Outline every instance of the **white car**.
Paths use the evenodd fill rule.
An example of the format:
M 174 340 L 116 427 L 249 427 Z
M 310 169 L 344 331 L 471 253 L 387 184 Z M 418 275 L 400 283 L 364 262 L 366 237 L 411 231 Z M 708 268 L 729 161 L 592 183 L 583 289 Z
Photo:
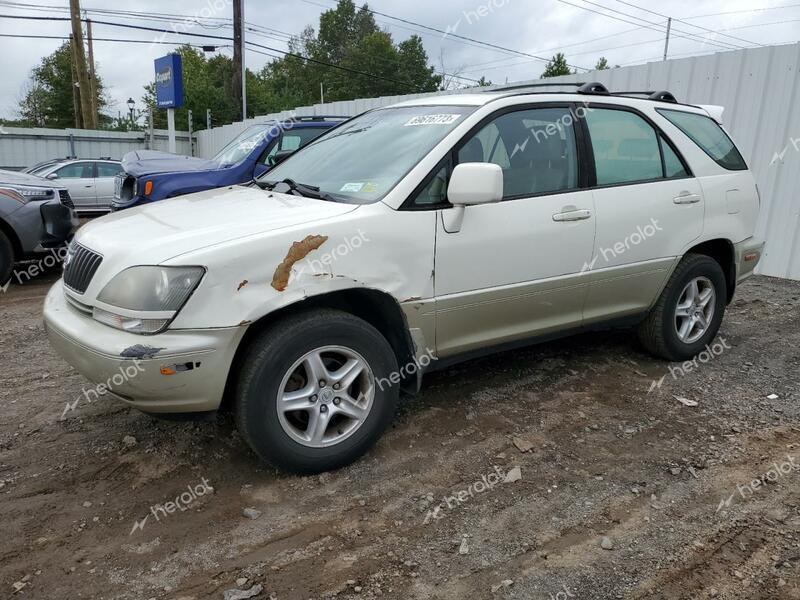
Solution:
M 667 92 L 640 97 L 611 95 L 597 83 L 569 93 L 541 93 L 529 88 L 423 98 L 371 111 L 340 125 L 275 168 L 259 183 L 181 197 L 99 219 L 80 229 L 72 245 L 63 277 L 48 293 L 44 320 L 53 345 L 77 370 L 116 398 L 149 413 L 214 412 L 230 400 L 242 434 L 259 456 L 284 469 L 312 473 L 345 465 L 366 452 L 391 421 L 401 392 L 417 392 L 423 372 L 494 350 L 519 346 L 587 329 L 626 324 L 637 326 L 645 348 L 670 361 L 688 360 L 713 341 L 737 284 L 752 274 L 764 247 L 753 235 L 761 201 L 751 172 L 720 123 L 721 108 L 680 105 Z

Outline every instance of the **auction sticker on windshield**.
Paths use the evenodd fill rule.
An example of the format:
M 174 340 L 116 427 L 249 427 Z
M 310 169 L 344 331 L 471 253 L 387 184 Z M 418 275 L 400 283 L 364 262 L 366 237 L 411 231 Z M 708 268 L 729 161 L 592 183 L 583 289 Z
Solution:
M 429 115 L 423 115 L 414 117 L 403 126 L 434 125 L 449 125 L 453 123 L 462 116 L 458 114 L 433 114 Z

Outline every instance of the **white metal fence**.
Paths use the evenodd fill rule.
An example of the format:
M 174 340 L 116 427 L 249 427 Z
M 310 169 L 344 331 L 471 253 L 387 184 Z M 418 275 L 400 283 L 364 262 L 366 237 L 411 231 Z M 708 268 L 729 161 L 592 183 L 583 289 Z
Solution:
M 147 148 L 144 132 L 118 132 L 99 130 L 1 127 L 0 132 L 0 169 L 21 169 L 45 160 L 75 156 L 79 158 L 94 158 L 107 157 L 119 160 L 129 151 Z M 191 154 L 188 132 L 176 132 L 177 152 L 181 154 Z M 154 130 L 154 149 L 168 151 L 167 130 Z
M 764 202 L 756 234 L 767 239 L 767 248 L 758 272 L 779 277 L 800 279 L 800 134 L 800 43 L 732 51 L 697 57 L 685 58 L 551 79 L 546 82 L 599 81 L 613 91 L 669 90 L 682 102 L 697 104 L 718 104 L 726 107 L 724 120 L 755 173 Z M 424 94 L 338 102 L 295 109 L 296 115 L 355 115 L 369 109 L 424 95 Z M 198 133 L 198 154 L 208 158 L 249 125 L 275 118 L 285 118 L 289 112 L 266 116 Z

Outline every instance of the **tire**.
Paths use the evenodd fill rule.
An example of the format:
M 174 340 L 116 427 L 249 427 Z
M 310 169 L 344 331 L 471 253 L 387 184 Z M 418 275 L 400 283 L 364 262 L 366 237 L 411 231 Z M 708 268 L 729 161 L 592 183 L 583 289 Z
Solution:
M 659 299 L 646 318 L 639 326 L 639 338 L 646 349 L 655 355 L 673 362 L 689 360 L 699 353 L 714 340 L 719 330 L 727 303 L 727 284 L 722 268 L 717 261 L 705 255 L 689 254 L 682 259 L 671 276 Z M 713 290 L 713 297 L 707 300 L 705 307 L 695 306 L 696 300 L 690 300 L 691 292 L 688 287 L 693 282 L 697 283 L 694 293 L 695 298 L 703 298 L 707 290 Z M 686 321 L 693 318 L 697 319 L 698 311 L 703 312 L 703 318 L 693 326 Z M 681 334 L 680 327 L 690 325 L 689 334 Z M 690 316 L 678 316 L 678 309 L 682 314 L 690 312 Z
M 329 309 L 318 309 L 289 316 L 263 332 L 247 349 L 235 396 L 235 407 L 237 427 L 247 442 L 260 458 L 285 471 L 309 474 L 340 468 L 363 456 L 376 442 L 394 418 L 399 398 L 398 385 L 381 385 L 398 369 L 395 354 L 386 339 L 370 324 L 345 312 Z M 359 362 L 364 366 L 352 383 L 341 375 L 345 364 L 356 365 L 351 372 L 357 372 Z M 279 410 L 279 394 L 282 399 L 292 392 L 297 398 L 291 401 L 301 408 L 292 411 L 287 403 Z M 328 376 L 324 387 L 315 379 Z M 351 417 L 346 411 L 354 411 L 359 417 Z
M 14 263 L 14 252 L 12 243 L 3 231 L 0 231 L 0 287 L 5 286 L 12 276 Z

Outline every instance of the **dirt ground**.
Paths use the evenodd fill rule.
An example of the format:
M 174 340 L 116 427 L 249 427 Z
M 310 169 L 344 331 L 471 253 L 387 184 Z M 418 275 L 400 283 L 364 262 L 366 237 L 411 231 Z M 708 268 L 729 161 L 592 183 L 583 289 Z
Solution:
M 725 318 L 718 343 L 706 360 L 683 370 L 644 354 L 631 331 L 591 334 L 476 360 L 427 377 L 422 395 L 404 404 L 393 428 L 367 457 L 345 470 L 312 477 L 286 476 L 260 464 L 238 435 L 229 416 L 202 423 L 162 422 L 103 398 L 62 413 L 90 385 L 50 350 L 41 323 L 41 303 L 56 275 L 50 274 L 0 295 L 0 598 L 56 599 L 359 598 L 678 599 L 713 598 L 800 599 L 800 283 L 759 277 L 743 286 Z

